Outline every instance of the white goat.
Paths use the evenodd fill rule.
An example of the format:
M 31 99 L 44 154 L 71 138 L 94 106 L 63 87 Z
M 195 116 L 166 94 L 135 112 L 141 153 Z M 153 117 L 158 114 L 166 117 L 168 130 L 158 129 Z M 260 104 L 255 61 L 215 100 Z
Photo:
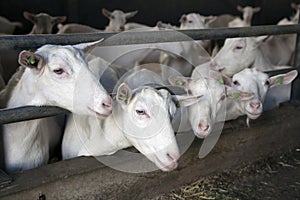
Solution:
M 240 72 L 236 74 L 232 77 L 231 86 L 235 89 L 245 92 L 251 92 L 254 94 L 254 98 L 250 101 L 245 104 L 244 109 L 246 109 L 248 118 L 253 119 L 257 118 L 262 112 L 265 108 L 263 107 L 275 107 L 268 105 L 264 104 L 266 99 L 266 95 L 272 93 L 276 86 L 281 86 L 290 84 L 297 76 L 298 73 L 297 70 L 293 70 L 285 74 L 280 74 L 275 76 L 269 77 L 266 73 L 259 71 L 255 69 L 245 69 Z M 275 97 L 273 98 L 277 98 L 283 95 L 276 92 Z M 234 115 L 230 119 L 235 119 Z M 288 99 L 285 99 L 286 102 L 289 98 L 288 95 Z M 269 101 L 265 103 L 270 103 Z M 243 112 L 243 110 L 240 111 Z M 238 115 L 238 113 L 235 114 Z
M 244 8 L 238 5 L 237 8 L 237 10 L 243 13 L 243 17 L 242 18 L 238 17 L 233 18 L 231 21 L 227 22 L 227 27 L 246 27 L 251 26 L 252 23 L 251 23 L 253 15 L 254 14 L 260 11 L 260 7 L 254 7 L 248 6 L 244 7 Z M 220 42 L 215 46 L 212 52 L 212 56 L 214 57 L 217 53 L 224 42 L 223 40 L 220 46 Z M 228 18 L 230 19 L 230 15 Z
M 27 51 L 22 51 L 19 56 L 19 63 L 26 68 L 20 79 L 8 96 L 7 108 L 29 105 L 39 106 L 44 105 L 50 105 L 62 107 L 74 113 L 93 116 L 106 117 L 112 113 L 112 101 L 110 97 L 89 69 L 85 60 L 83 53 L 88 51 L 101 41 L 90 43 L 84 43 L 72 46 L 46 45 L 39 48 L 35 53 Z M 28 169 L 40 166 L 47 163 L 51 149 L 57 144 L 60 133 L 59 127 L 53 118 L 47 118 L 9 124 L 3 126 L 4 147 L 6 168 L 8 172 L 14 172 Z
M 24 11 L 23 14 L 25 19 L 26 19 L 33 23 L 34 25 L 30 33 L 28 34 L 50 34 L 52 33 L 52 29 L 55 24 L 61 23 L 65 21 L 66 20 L 66 16 L 59 16 L 53 17 L 46 13 L 33 14 L 26 11 Z
M 0 34 L 13 34 L 16 28 L 19 27 L 17 28 L 22 28 L 23 26 L 21 22 L 13 22 L 4 17 L 0 16 Z
M 108 11 L 107 9 L 103 8 L 102 10 L 102 14 L 109 19 L 109 24 L 105 29 L 104 31 L 107 32 L 120 32 L 125 30 L 125 25 L 127 20 L 132 17 L 136 15 L 138 11 L 134 11 L 125 13 L 123 11 L 119 10 L 115 10 L 112 12 Z
M 150 87 L 143 87 L 131 90 L 127 84 L 123 83 L 118 87 L 112 115 L 103 120 L 98 119 L 94 117 L 87 117 L 75 115 L 70 116 L 67 122 L 63 140 L 62 150 L 64 159 L 80 156 L 93 156 L 110 155 L 124 148 L 131 146 L 135 147 L 150 160 L 155 163 L 157 167 L 164 171 L 168 171 L 176 168 L 178 159 L 180 155 L 170 120 L 170 116 L 174 115 L 176 108 L 174 103 L 172 102 L 170 94 L 165 90 L 156 90 Z
M 232 38 L 226 39 L 224 45 L 221 49 L 213 59 L 211 66 L 216 69 L 222 71 L 222 73 L 226 75 L 231 77 L 236 73 L 246 68 L 255 68 L 261 71 L 283 68 L 287 68 L 289 66 L 276 66 L 272 65 L 268 59 L 264 56 L 260 47 L 267 37 L 268 36 L 263 36 L 259 37 L 252 37 L 236 38 Z
M 241 92 L 237 90 L 234 90 L 228 87 L 225 88 L 223 84 L 220 84 L 217 80 L 210 78 L 203 77 L 191 78 L 179 76 L 170 76 L 169 81 L 172 85 L 181 86 L 193 96 L 201 94 L 203 95 L 200 101 L 188 107 L 188 116 L 190 124 L 193 130 L 195 135 L 200 138 L 204 138 L 208 136 L 211 132 L 213 128 L 215 123 L 225 121 L 230 111 L 226 110 L 227 101 L 234 102 L 242 102 L 250 99 L 254 96 L 251 93 Z
M 243 15 L 242 19 L 238 17 L 234 19 L 230 22 L 228 24 L 229 27 L 244 27 L 251 26 L 252 23 L 251 23 L 253 15 L 254 14 L 260 11 L 262 9 L 259 7 L 250 7 L 252 6 L 241 7 L 239 4 L 237 7 L 237 10 L 243 14 Z

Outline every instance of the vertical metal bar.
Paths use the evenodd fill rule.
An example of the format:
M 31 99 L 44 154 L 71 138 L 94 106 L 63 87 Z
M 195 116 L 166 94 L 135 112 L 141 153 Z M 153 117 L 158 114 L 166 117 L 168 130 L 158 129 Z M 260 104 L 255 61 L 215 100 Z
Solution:
M 2 135 L 3 131 L 3 127 L 4 126 L 0 125 L 0 148 L 1 146 L 0 151 L 0 169 L 4 169 L 5 166 L 4 161 L 5 160 L 4 157 L 4 148 L 3 137 L 3 133 Z
M 291 95 L 291 99 L 294 100 L 300 100 L 300 33 L 297 33 L 296 43 L 295 48 L 294 63 L 294 67 L 297 69 L 298 73 L 298 77 L 293 81 Z M 298 24 L 300 24 L 300 18 L 298 15 Z
M 4 126 L 0 125 L 0 187 L 1 187 L 12 182 L 12 178 L 5 173 L 3 169 L 5 169 L 5 163 L 4 150 L 3 133 L 2 135 L 3 131 L 3 127 Z

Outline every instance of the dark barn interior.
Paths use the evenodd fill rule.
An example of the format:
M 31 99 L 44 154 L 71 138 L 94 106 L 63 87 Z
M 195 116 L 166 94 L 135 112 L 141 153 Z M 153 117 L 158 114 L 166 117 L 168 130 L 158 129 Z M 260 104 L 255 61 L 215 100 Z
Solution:
M 276 0 L 272 1 L 266 0 L 209 0 L 197 0 L 175 1 L 168 0 L 160 1 L 154 1 L 132 0 L 128 1 L 112 0 L 108 1 L 102 0 L 89 0 L 85 1 L 81 0 L 67 0 L 63 1 L 59 0 L 44 1 L 36 0 L 17 0 L 13 1 L 3 0 L 0 3 L 0 16 L 4 16 L 12 21 L 21 21 L 24 25 L 23 29 L 16 30 L 16 34 L 25 34 L 30 32 L 32 24 L 23 17 L 23 11 L 31 12 L 36 14 L 41 12 L 45 12 L 53 16 L 59 16 L 63 15 L 67 16 L 67 21 L 64 23 L 79 23 L 88 25 L 102 30 L 107 25 L 108 21 L 101 13 L 101 9 L 105 8 L 111 11 L 116 9 L 120 9 L 126 12 L 136 10 L 140 12 L 134 17 L 128 21 L 142 23 L 153 26 L 160 20 L 167 23 L 178 25 L 180 16 L 185 13 L 196 12 L 205 15 L 215 15 L 226 14 L 241 15 L 241 13 L 236 10 L 236 5 L 247 6 L 258 6 L 262 8 L 260 12 L 254 15 L 253 20 L 253 25 L 266 25 L 275 24 L 281 19 L 285 17 L 289 17 L 295 12 L 290 6 L 290 2 L 300 3 L 300 0 Z

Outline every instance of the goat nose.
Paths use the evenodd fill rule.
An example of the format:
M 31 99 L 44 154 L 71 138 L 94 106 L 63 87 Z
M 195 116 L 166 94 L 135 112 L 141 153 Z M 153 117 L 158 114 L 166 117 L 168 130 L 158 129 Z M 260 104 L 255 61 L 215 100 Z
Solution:
M 171 154 L 167 153 L 168 160 L 171 162 L 167 167 L 168 170 L 173 170 L 177 168 L 178 166 L 178 162 L 177 161 L 179 157 L 177 157 Z
M 260 102 L 251 102 L 250 105 L 251 108 L 255 109 L 259 109 L 260 107 Z
M 173 162 L 177 162 L 178 158 L 179 160 L 178 156 L 168 153 L 167 152 L 167 156 L 169 160 Z
M 198 125 L 200 130 L 205 131 L 207 131 L 209 128 L 210 127 L 209 124 L 203 123 L 199 123 L 199 125 Z
M 215 69 L 217 65 L 217 64 L 213 59 L 210 63 L 210 67 L 213 69 Z
M 125 29 L 124 25 L 123 27 L 122 25 L 120 28 L 120 31 L 124 31 Z
M 106 100 L 104 101 L 103 101 L 101 105 L 102 105 L 102 107 L 110 111 L 112 110 L 113 104 L 111 100 Z

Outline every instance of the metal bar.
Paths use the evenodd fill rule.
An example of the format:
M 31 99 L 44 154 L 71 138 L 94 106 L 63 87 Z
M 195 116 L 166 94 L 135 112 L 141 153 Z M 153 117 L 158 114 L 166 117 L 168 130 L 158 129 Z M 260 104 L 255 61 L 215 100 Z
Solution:
M 273 76 L 281 74 L 287 73 L 295 69 L 294 67 L 289 67 L 291 68 L 277 69 L 275 70 L 263 71 L 271 77 L 272 76 Z
M 39 106 L 41 107 L 33 106 L 24 106 L 26 107 L 22 107 L 7 109 L 1 109 L 0 112 L 0 124 L 12 123 L 16 122 L 29 120 L 41 118 L 49 117 L 61 114 L 66 114 L 70 113 L 70 112 L 64 109 L 58 107 L 52 106 Z
M 295 48 L 294 61 L 294 66 L 297 70 L 299 75 L 298 76 L 293 82 L 292 84 L 291 97 L 292 100 L 300 100 L 300 34 L 298 31 L 296 42 Z M 298 26 L 300 23 L 300 17 L 298 20 Z
M 235 28 L 222 28 L 210 29 L 188 30 L 183 30 L 173 31 L 169 30 L 163 31 L 130 32 L 122 32 L 122 37 L 116 37 L 112 40 L 107 40 L 102 43 L 102 46 L 124 45 L 135 44 L 155 43 L 172 42 L 184 41 L 189 40 L 189 38 L 196 40 L 211 39 L 222 39 L 236 37 L 245 37 L 265 35 L 290 34 L 295 33 L 300 33 L 300 26 L 298 25 L 276 25 L 258 26 Z M 87 33 L 85 34 L 60 34 L 38 35 L 17 35 L 1 36 L 0 41 L 1 45 L 0 50 L 16 50 L 36 48 L 46 44 L 60 44 L 62 45 L 93 41 L 105 38 L 105 39 L 120 33 Z M 183 34 L 178 34 L 179 32 Z

